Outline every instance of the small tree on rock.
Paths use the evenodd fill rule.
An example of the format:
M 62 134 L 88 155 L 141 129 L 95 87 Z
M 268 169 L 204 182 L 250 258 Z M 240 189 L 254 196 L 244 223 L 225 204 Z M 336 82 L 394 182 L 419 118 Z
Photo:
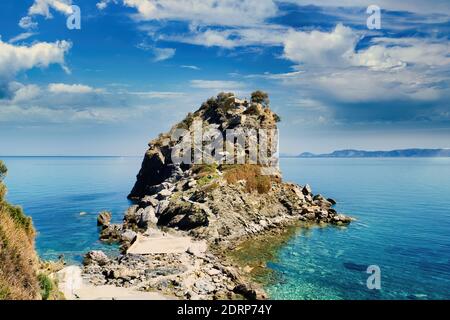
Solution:
M 264 107 L 268 107 L 270 103 L 269 97 L 267 93 L 259 90 L 254 92 L 251 95 L 251 102 L 255 103 L 259 103 L 263 105 Z
M 0 160 L 0 183 L 5 177 L 7 172 L 7 168 L 5 164 Z

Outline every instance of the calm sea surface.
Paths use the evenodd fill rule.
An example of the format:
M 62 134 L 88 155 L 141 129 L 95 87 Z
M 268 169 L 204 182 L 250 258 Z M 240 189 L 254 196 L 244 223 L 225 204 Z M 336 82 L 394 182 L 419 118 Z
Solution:
M 321 193 L 338 201 L 337 209 L 359 219 L 347 228 L 314 228 L 299 231 L 277 254 L 267 266 L 274 271 L 266 288 L 272 299 L 450 299 L 450 159 L 282 159 L 281 164 L 285 180 L 311 184 L 314 193 Z M 141 158 L 113 157 L 72 158 L 40 157 L 3 157 L 10 171 L 6 181 L 9 190 L 8 197 L 10 201 L 23 206 L 27 214 L 31 215 L 38 233 L 36 245 L 41 257 L 55 260 L 61 253 L 69 262 L 80 262 L 84 253 L 91 249 L 101 249 L 114 252 L 117 248 L 99 243 L 95 217 L 100 210 L 112 210 L 115 221 L 120 221 L 129 204 L 126 197 L 132 186 L 141 163 Z M 378 265 L 381 270 L 381 290 L 368 290 L 366 284 L 367 277 L 366 268 L 370 265 Z

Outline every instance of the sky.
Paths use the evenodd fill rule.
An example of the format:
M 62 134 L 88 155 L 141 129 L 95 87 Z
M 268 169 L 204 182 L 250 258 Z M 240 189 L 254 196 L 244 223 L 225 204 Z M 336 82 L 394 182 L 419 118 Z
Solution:
M 372 150 L 411 148 L 450 148 L 450 1 L 446 0 L 369 0 L 104 0 L 1 0 L 0 5 L 0 155 L 142 155 L 151 139 L 166 131 L 189 112 L 197 110 L 202 102 L 222 91 L 230 91 L 243 98 L 259 88 L 270 93 L 271 108 L 280 115 L 280 148 L 282 153 L 323 152 L 349 148 Z M 367 7 L 373 3 L 381 7 L 381 29 L 371 31 L 367 26 Z M 66 22 L 74 12 L 71 4 L 81 9 L 81 29 L 68 29 Z

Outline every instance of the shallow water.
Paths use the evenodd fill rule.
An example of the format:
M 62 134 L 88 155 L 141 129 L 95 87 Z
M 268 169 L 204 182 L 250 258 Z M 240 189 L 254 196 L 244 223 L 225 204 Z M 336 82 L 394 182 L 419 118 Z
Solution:
M 302 184 L 309 183 L 315 193 L 321 193 L 338 201 L 337 209 L 359 219 L 347 228 L 334 227 L 302 229 L 277 252 L 267 264 L 272 271 L 266 289 L 273 299 L 450 299 L 450 159 L 281 159 L 284 179 Z M 38 233 L 36 244 L 39 254 L 46 259 L 55 259 L 62 253 L 69 262 L 81 262 L 83 252 L 93 249 L 100 249 L 113 252 L 117 248 L 99 243 L 96 222 L 97 213 L 102 210 L 111 210 L 115 221 L 120 221 L 129 203 L 125 197 L 133 186 L 142 158 L 97 158 L 7 157 L 3 159 L 10 170 L 6 182 L 9 189 L 8 200 L 23 206 L 27 214 L 31 215 Z M 368 276 L 365 271 L 368 265 L 378 265 L 381 269 L 381 290 L 368 290 L 365 283 Z
M 283 174 L 287 179 L 302 184 L 306 182 L 313 186 L 313 193 L 321 193 L 338 201 L 337 209 L 359 219 L 347 228 L 315 228 L 299 231 L 278 253 L 268 266 L 273 272 L 274 280 L 267 287 L 270 297 L 278 299 L 450 299 L 450 159 L 282 159 Z M 378 265 L 381 269 L 381 290 L 368 290 L 366 282 L 369 275 L 366 271 L 368 265 Z

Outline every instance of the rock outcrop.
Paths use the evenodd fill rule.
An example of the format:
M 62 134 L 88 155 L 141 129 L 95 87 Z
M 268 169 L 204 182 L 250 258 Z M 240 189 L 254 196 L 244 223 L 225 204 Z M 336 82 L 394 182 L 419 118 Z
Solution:
M 126 213 L 122 225 L 110 225 L 102 231 L 102 238 L 122 242 L 124 255 L 101 266 L 93 261 L 84 270 L 97 284 L 134 285 L 139 284 L 143 290 L 162 290 L 165 294 L 171 288 L 177 297 L 192 299 L 233 298 L 237 296 L 249 299 L 262 298 L 266 295 L 258 286 L 244 279 L 239 269 L 227 262 L 222 253 L 235 247 L 237 243 L 254 235 L 303 221 L 326 224 L 345 225 L 351 222 L 351 218 L 337 212 L 333 207 L 336 202 L 321 195 L 314 195 L 310 186 L 284 182 L 273 155 L 278 151 L 275 136 L 268 134 L 276 131 L 279 118 L 268 106 L 268 97 L 257 91 L 250 101 L 236 99 L 234 95 L 222 93 L 204 103 L 199 110 L 189 115 L 167 133 L 150 142 L 134 187 L 129 196 L 136 204 L 130 207 Z M 139 236 L 151 240 L 153 235 L 161 232 L 163 238 L 172 235 L 189 237 L 195 241 L 205 241 L 206 250 L 197 254 L 194 247 L 175 252 L 133 251 L 134 242 L 144 241 Z M 190 137 L 188 158 L 200 156 L 203 161 L 199 163 L 174 161 L 174 154 L 187 147 L 179 148 L 185 139 L 178 134 L 181 129 Z M 246 138 L 237 143 L 227 140 L 211 151 L 205 141 L 218 141 L 219 136 L 226 137 L 230 130 L 243 134 Z M 264 161 L 252 162 L 252 154 L 254 150 Z M 200 144 L 196 144 L 196 131 L 201 130 Z M 249 135 L 248 132 L 263 132 L 265 134 Z M 229 163 L 235 161 L 245 159 L 244 163 Z

